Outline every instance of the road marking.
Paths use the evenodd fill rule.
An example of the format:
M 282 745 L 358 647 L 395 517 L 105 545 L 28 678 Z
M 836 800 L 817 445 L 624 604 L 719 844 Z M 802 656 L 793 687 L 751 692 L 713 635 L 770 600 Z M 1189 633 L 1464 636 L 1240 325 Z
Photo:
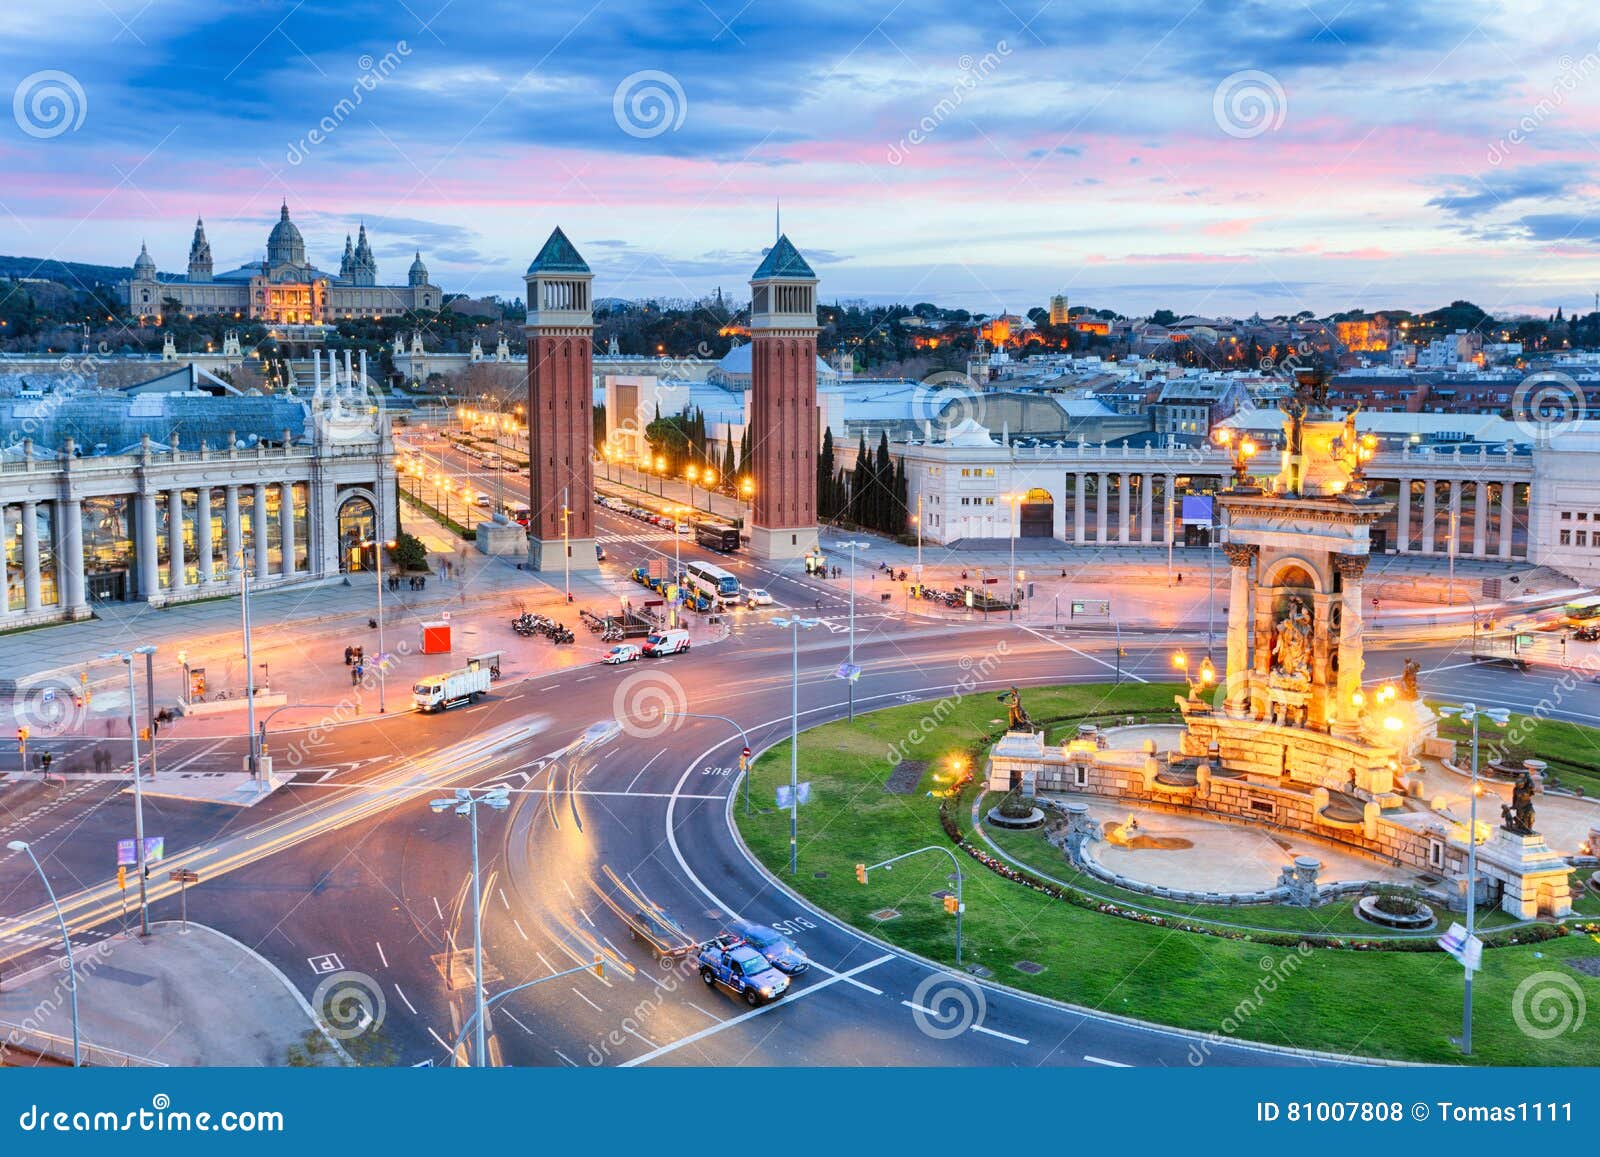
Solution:
M 714 1014 L 702 1008 L 693 1002 L 684 1001 L 690 1007 L 706 1016 L 714 1022 L 721 1019 Z
M 635 1067 L 694 1043 L 755 1017 L 762 1015 L 821 991 L 835 983 L 898 958 L 893 954 L 885 954 L 844 973 L 840 973 L 776 1002 L 763 1005 L 729 1019 L 707 1027 L 679 1040 L 657 1048 L 651 1052 L 622 1063 L 621 1067 Z
M 654 1041 L 635 1030 L 624 1023 L 623 1027 L 624 1031 L 628 1032 L 652 1048 L 659 1048 Z
M 1026 1039 L 988 1028 L 981 1024 L 972 1024 L 971 1031 L 981 1033 L 1022 1045 L 1027 1045 L 1031 1042 Z
M 553 1050 L 559 1058 L 569 1066 L 575 1068 L 579 1066 L 558 1049 Z
M 506 910 L 510 911 L 510 906 L 503 889 L 503 888 L 497 889 L 499 895 Z
M 417 1015 L 417 1010 L 397 983 L 394 986 L 402 1001 L 413 1015 Z
M 529 940 L 527 933 L 523 930 L 518 921 L 514 918 L 513 923 L 520 935 L 525 941 Z
M 445 919 L 443 911 L 436 896 L 432 896 L 432 900 L 438 917 L 441 921 Z
M 572 991 L 582 1000 L 597 1012 L 603 1012 L 602 1007 L 583 994 L 580 990 L 573 986 Z
M 664 792 L 641 792 L 583 789 L 526 788 L 513 790 L 513 794 L 535 794 L 554 795 L 566 797 L 625 797 L 639 799 L 655 799 L 676 798 L 692 800 L 718 800 L 726 798 L 725 793 L 709 794 L 676 793 Z
M 1109 1060 L 1090 1055 L 1086 1055 L 1082 1058 L 1088 1062 L 1104 1066 L 1125 1068 L 1134 1066 L 1125 1063 Z
M 1107 662 L 1099 657 L 1063 642 L 1029 626 L 1022 626 L 1021 629 L 1044 641 L 1096 663 L 1110 670 L 1118 671 L 1123 677 L 1132 679 L 1140 683 L 1149 683 L 1148 679 L 1130 670 L 1124 664 Z
M 849 983 L 873 995 L 882 996 L 884 991 L 851 977 L 844 977 Z M 813 961 L 812 966 L 819 971 L 832 976 L 842 976 L 839 972 Z
M 633 779 L 627 786 L 626 791 L 631 791 L 634 785 L 650 766 L 665 752 L 664 748 L 643 765 Z
M 452 1061 L 454 1058 L 450 1044 L 440 1037 L 436 1031 L 430 1026 L 428 1026 L 428 1031 L 433 1037 L 447 1053 L 452 1055 Z
M 375 944 L 382 963 L 385 968 L 390 967 L 380 941 L 379 943 L 375 941 Z
M 498 1011 L 502 1013 L 520 1027 L 528 1035 L 534 1035 L 533 1031 L 517 1017 L 502 1005 Z

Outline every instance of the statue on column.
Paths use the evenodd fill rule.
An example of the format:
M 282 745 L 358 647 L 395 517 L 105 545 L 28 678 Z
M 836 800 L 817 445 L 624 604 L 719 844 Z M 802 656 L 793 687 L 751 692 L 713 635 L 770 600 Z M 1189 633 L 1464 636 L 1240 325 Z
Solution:
M 1033 732 L 1034 728 L 1029 715 L 1024 707 L 1018 687 L 1012 686 L 1008 692 L 1001 695 L 997 698 L 1008 705 L 1008 730 Z
M 1401 698 L 1410 701 L 1417 701 L 1420 697 L 1418 678 L 1420 671 L 1420 662 L 1408 657 L 1404 660 L 1400 692 Z
M 1297 596 L 1290 599 L 1287 612 L 1274 628 L 1273 654 L 1275 662 L 1274 673 L 1283 680 L 1295 683 L 1309 682 L 1312 642 L 1311 617 L 1303 600 Z
M 1516 835 L 1534 835 L 1535 810 L 1533 804 L 1535 791 L 1532 779 L 1528 772 L 1522 771 L 1513 786 L 1510 805 L 1502 805 L 1503 829 Z

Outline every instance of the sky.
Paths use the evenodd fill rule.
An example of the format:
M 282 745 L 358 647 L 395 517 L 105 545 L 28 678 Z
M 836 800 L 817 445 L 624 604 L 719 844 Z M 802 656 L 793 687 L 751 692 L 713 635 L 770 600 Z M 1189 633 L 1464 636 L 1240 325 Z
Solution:
M 318 265 L 337 270 L 345 234 L 366 222 L 384 281 L 402 282 L 415 249 L 446 292 L 520 296 L 522 270 L 558 223 L 595 268 L 597 297 L 694 297 L 719 287 L 738 297 L 780 222 L 820 275 L 822 300 L 927 301 L 988 313 L 1046 305 L 1051 294 L 1115 311 L 1244 316 L 1399 307 L 1426 310 L 1465 297 L 1496 313 L 1590 310 L 1600 289 L 1600 8 L 1590 3 L 1189 0 L 669 0 L 30 0 L 0 8 L 0 92 L 12 92 L 12 117 L 0 119 L 0 253 L 130 265 L 144 240 L 161 270 L 183 272 L 196 216 L 204 217 L 218 271 L 264 256 L 265 237 L 285 199 Z

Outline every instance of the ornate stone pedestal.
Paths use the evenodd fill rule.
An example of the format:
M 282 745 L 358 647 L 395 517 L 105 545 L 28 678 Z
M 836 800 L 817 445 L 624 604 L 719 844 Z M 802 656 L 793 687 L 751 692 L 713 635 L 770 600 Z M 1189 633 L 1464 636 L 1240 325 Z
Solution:
M 516 522 L 496 518 L 479 523 L 476 528 L 475 537 L 478 550 L 484 554 L 494 556 L 522 556 L 527 550 L 526 530 Z
M 1036 773 L 1045 756 L 1044 734 L 1035 732 L 1009 731 L 992 749 L 989 766 L 988 786 L 990 790 L 1006 792 L 1019 787 L 1025 795 L 1036 795 Z
M 1522 919 L 1531 919 L 1541 915 L 1562 916 L 1571 914 L 1570 866 L 1564 857 L 1550 848 L 1541 835 L 1514 833 L 1501 828 L 1477 850 L 1477 866 L 1480 874 L 1501 882 L 1503 888 L 1500 908 Z

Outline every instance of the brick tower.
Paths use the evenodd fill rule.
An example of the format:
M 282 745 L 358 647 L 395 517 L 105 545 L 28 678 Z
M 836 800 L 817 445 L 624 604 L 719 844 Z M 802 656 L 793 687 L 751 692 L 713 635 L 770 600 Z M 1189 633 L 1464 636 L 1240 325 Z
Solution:
M 529 562 L 538 571 L 594 571 L 597 567 L 592 517 L 593 472 L 592 455 L 592 272 L 559 227 L 554 230 L 526 272 L 527 401 L 530 448 L 530 483 Z
M 752 452 L 754 463 L 751 545 L 755 555 L 768 559 L 797 558 L 817 545 L 816 476 L 819 437 L 816 392 L 816 275 L 786 236 L 781 235 L 751 278 L 752 398 Z

